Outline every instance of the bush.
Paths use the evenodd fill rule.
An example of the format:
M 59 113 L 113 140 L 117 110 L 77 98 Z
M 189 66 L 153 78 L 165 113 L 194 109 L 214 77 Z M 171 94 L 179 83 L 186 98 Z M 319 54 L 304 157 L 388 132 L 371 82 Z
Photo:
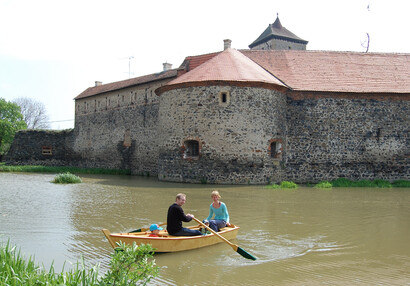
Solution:
M 317 188 L 332 188 L 332 184 L 330 182 L 326 181 L 321 181 L 323 182 L 320 182 L 313 187 Z
M 271 185 L 267 186 L 267 188 L 274 189 L 294 189 L 298 187 L 296 183 L 287 181 L 282 181 L 280 185 L 278 185 L 274 183 Z
M 67 184 L 80 183 L 82 182 L 81 178 L 75 175 L 68 172 L 65 173 L 57 174 L 52 182 L 54 183 L 63 184 Z
M 123 243 L 117 243 L 118 246 L 115 253 L 112 257 L 110 264 L 110 268 L 103 279 L 103 285 L 135 285 L 137 281 L 144 280 L 144 285 L 150 281 L 150 279 L 158 275 L 159 269 L 155 264 L 154 260 L 149 261 L 149 258 L 152 258 L 153 254 L 153 250 L 151 245 L 142 244 L 139 246 L 134 242 L 132 246 L 128 246 Z
M 159 269 L 155 264 L 155 260 L 148 261 L 152 256 L 153 250 L 150 245 L 146 245 L 136 246 L 137 245 L 128 246 L 124 244 L 119 244 L 118 251 L 113 254 L 110 266 L 111 267 L 103 277 L 98 276 L 99 265 L 97 265 L 89 269 L 85 268 L 84 259 L 81 263 L 77 262 L 75 268 L 65 273 L 55 273 L 53 265 L 48 272 L 35 264 L 31 256 L 27 260 L 21 255 L 20 250 L 16 252 L 16 246 L 11 247 L 8 241 L 7 244 L 0 247 L 0 285 L 85 285 L 89 286 L 106 285 L 136 285 L 137 282 L 141 284 L 145 285 L 154 277 L 158 275 Z

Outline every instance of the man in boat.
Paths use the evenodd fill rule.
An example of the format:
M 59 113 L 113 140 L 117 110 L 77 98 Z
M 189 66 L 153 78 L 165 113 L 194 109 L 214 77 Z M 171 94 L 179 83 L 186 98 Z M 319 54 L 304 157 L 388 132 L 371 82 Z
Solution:
M 182 227 L 182 222 L 187 222 L 191 221 L 194 215 L 190 214 L 185 215 L 182 206 L 186 201 L 186 195 L 181 193 L 176 196 L 176 201 L 170 206 L 168 210 L 167 221 L 167 230 L 170 235 L 177 236 L 191 236 L 202 235 L 200 231 L 186 228 Z

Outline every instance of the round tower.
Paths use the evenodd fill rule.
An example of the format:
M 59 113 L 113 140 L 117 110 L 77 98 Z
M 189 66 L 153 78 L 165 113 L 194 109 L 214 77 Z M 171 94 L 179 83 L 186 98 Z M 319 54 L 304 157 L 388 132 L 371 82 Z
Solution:
M 159 141 L 159 164 L 158 173 L 161 180 L 198 183 L 263 184 L 278 179 L 282 173 L 280 162 L 284 145 L 285 117 L 284 113 L 286 102 L 283 84 L 240 52 L 228 47 L 215 57 L 191 71 L 170 82 L 156 91 L 160 98 L 158 143 Z

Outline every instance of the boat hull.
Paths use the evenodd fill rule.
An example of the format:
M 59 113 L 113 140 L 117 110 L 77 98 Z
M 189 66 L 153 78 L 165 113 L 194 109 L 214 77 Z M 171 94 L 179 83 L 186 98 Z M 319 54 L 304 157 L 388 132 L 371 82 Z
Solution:
M 117 247 L 117 242 L 122 242 L 131 245 L 135 242 L 137 245 L 144 244 L 151 244 L 156 253 L 163 252 L 175 252 L 195 249 L 220 243 L 224 241 L 214 234 L 210 234 L 199 236 L 173 236 L 164 231 L 159 232 L 162 237 L 148 237 L 149 233 L 110 233 L 107 229 L 102 230 L 113 248 Z M 226 239 L 229 240 L 235 239 L 239 229 L 239 226 L 231 225 L 233 226 L 223 228 L 218 233 Z

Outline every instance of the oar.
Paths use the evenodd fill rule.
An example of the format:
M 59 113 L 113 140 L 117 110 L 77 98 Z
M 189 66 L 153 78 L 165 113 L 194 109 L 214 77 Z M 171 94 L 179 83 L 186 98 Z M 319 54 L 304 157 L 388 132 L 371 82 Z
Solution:
M 203 223 L 199 220 L 194 217 L 193 219 L 208 230 L 210 231 L 221 239 L 228 244 L 238 253 L 244 257 L 248 259 L 256 260 L 256 257 L 255 257 L 244 250 L 237 245 L 232 243 L 226 239 L 209 227 Z
M 150 229 L 148 228 L 142 228 L 128 232 L 129 233 L 142 232 L 144 232 Z M 166 223 L 160 223 L 162 224 L 158 224 L 158 226 L 163 226 L 168 224 Z

